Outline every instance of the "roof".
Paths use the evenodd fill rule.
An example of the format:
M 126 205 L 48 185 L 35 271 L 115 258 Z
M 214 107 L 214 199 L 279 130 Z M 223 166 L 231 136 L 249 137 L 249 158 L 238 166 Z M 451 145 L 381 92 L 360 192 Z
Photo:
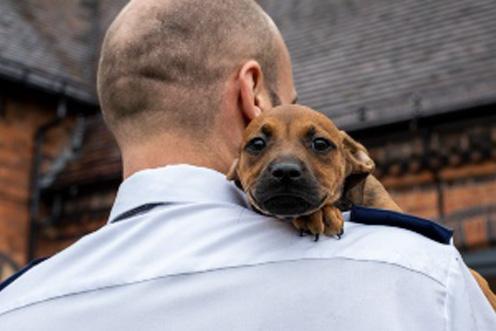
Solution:
M 330 115 L 341 128 L 350 130 L 467 108 L 496 101 L 496 24 L 496 3 L 492 0 L 467 1 L 463 0 L 440 0 L 427 2 L 418 0 L 317 0 L 310 2 L 295 0 L 259 0 L 261 4 L 274 19 L 285 37 L 294 63 L 295 79 L 301 102 Z M 96 0 L 76 1 L 54 0 L 5 0 L 0 2 L 0 76 L 20 79 L 58 91 L 64 87 L 71 96 L 95 103 L 95 71 L 99 45 L 104 31 L 127 0 Z
M 462 0 L 423 1 L 419 0 L 315 0 L 311 2 L 295 0 L 259 0 L 261 4 L 274 19 L 283 34 L 291 53 L 300 102 L 328 114 L 342 129 L 355 130 L 489 104 L 496 102 L 496 28 L 496 2 L 489 0 L 468 1 Z M 100 42 L 104 31 L 127 0 L 95 0 L 75 1 L 53 0 L 3 0 L 0 5 L 0 76 L 8 74 L 35 84 L 43 83 L 50 89 L 61 89 L 62 84 L 77 97 L 96 102 L 94 87 L 95 66 Z M 68 182 L 96 180 L 102 170 L 94 164 L 88 165 L 87 161 L 96 155 L 100 155 L 101 168 L 111 164 L 106 171 L 113 168 L 115 178 L 120 177 L 113 158 L 109 161 L 103 156 L 117 153 L 115 144 L 108 133 L 100 135 L 105 130 L 100 118 L 96 117 L 93 125 L 88 126 L 86 136 L 91 140 L 93 135 L 102 139 L 84 147 L 79 156 L 63 173 Z M 99 143 L 101 154 L 94 154 Z
M 102 35 L 101 24 L 108 24 L 109 16 L 113 17 L 120 8 L 127 1 L 121 0 L 95 0 L 77 1 L 55 0 L 1 0 L 0 5 L 0 70 L 0 77 L 10 80 L 26 82 L 32 86 L 53 92 L 65 94 L 75 99 L 94 104 L 98 103 L 95 96 L 95 83 L 96 61 L 98 54 L 98 48 Z
M 431 1 L 409 0 L 337 0 L 333 1 L 263 0 L 262 4 L 280 28 L 292 55 L 296 83 L 300 101 L 329 115 L 340 126 L 349 130 L 467 108 L 496 101 L 496 12 L 496 2 L 489 0 L 468 1 L 462 0 L 443 0 Z

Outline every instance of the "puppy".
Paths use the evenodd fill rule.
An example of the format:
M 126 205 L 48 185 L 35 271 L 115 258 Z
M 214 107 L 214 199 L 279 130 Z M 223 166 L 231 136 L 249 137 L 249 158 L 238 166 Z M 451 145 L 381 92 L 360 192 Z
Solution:
M 322 233 L 340 238 L 343 232 L 343 220 L 340 209 L 342 195 L 361 182 L 374 170 L 374 163 L 368 155 L 365 148 L 335 126 L 327 117 L 307 107 L 299 105 L 287 105 L 273 108 L 251 122 L 245 131 L 243 139 L 244 143 L 240 156 L 233 164 L 228 174 L 228 179 L 233 180 L 245 191 L 252 206 L 261 213 L 292 222 L 301 233 L 308 232 L 314 235 L 316 241 Z
M 310 108 L 299 105 L 288 105 L 277 107 L 265 112 L 250 123 L 244 133 L 242 150 L 239 158 L 235 160 L 227 176 L 229 180 L 235 181 L 238 186 L 245 191 L 252 206 L 261 213 L 285 220 L 290 220 L 300 233 L 309 232 L 318 240 L 320 234 L 340 237 L 343 232 L 343 220 L 339 209 L 345 209 L 353 205 L 384 209 L 401 212 L 401 208 L 395 203 L 381 183 L 371 174 L 375 166 L 364 147 L 355 141 L 343 131 L 338 130 L 331 120 Z M 496 296 L 490 289 L 486 280 L 474 270 L 469 269 L 494 310 L 496 311 Z

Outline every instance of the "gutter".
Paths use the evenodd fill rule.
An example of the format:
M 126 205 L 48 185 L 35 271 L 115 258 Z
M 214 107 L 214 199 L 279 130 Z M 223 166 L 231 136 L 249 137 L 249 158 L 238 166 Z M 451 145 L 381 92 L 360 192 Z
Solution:
M 60 96 L 61 92 L 66 97 L 94 107 L 98 105 L 97 97 L 91 91 L 91 87 L 86 84 L 76 81 L 68 77 L 58 75 L 54 75 L 42 70 L 31 68 L 19 62 L 5 58 L 0 56 L 0 79 L 16 83 L 24 84 L 48 94 L 56 96 Z

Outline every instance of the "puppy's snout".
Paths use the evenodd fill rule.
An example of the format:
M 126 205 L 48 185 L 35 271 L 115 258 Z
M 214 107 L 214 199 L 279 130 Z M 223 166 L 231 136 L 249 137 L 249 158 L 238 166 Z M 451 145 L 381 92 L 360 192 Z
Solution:
M 294 161 L 282 161 L 284 162 L 279 162 L 271 166 L 270 171 L 272 177 L 278 180 L 282 180 L 286 179 L 291 180 L 299 179 L 302 175 L 303 170 L 301 166 L 298 162 Z

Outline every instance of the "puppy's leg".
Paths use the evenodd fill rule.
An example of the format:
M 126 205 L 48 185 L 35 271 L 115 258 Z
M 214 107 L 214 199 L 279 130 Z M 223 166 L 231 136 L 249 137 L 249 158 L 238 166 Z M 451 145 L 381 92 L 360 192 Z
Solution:
M 301 217 L 294 219 L 292 222 L 293 226 L 299 231 L 300 236 L 304 236 L 305 233 L 309 233 L 309 231 L 306 225 L 307 221 L 306 221 L 305 217 Z
M 324 228 L 325 228 L 323 215 L 322 210 L 319 210 L 314 213 L 308 216 L 307 215 L 307 220 L 306 225 L 310 233 L 312 233 L 315 237 L 315 241 L 318 241 L 319 239 L 320 234 L 324 233 Z
M 470 271 L 477 282 L 482 291 L 488 300 L 494 311 L 495 310 L 496 312 L 496 296 L 492 291 L 488 284 L 487 280 L 482 277 L 479 273 L 471 269 L 470 270 Z
M 326 205 L 321 209 L 325 226 L 324 231 L 325 235 L 330 236 L 336 236 L 339 240 L 344 231 L 344 221 L 340 210 L 337 208 L 330 205 Z
M 309 233 L 315 236 L 315 241 L 319 240 L 320 235 L 324 233 L 324 228 L 325 228 L 323 215 L 321 210 L 319 210 L 314 213 L 310 215 L 297 218 L 292 222 L 296 229 L 299 230 L 301 236 L 305 233 Z
M 315 241 L 318 241 L 320 235 L 324 234 L 328 236 L 335 236 L 339 239 L 343 233 L 344 220 L 341 213 L 338 208 L 328 205 L 308 216 L 298 218 L 293 221 L 293 225 L 299 230 L 301 236 L 305 233 L 309 233 L 315 236 Z

